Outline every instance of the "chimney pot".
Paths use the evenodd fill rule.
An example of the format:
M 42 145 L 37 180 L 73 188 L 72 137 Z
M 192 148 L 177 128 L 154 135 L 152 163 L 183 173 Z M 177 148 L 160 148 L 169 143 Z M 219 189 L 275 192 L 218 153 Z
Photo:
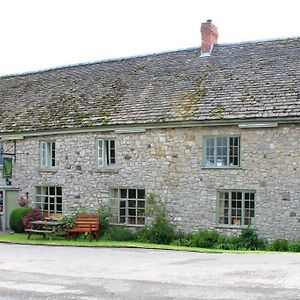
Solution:
M 201 29 L 202 41 L 201 48 L 203 57 L 209 55 L 213 47 L 213 45 L 217 43 L 218 35 L 218 31 L 216 26 L 214 25 L 213 24 L 211 19 L 208 19 L 206 22 L 201 24 Z

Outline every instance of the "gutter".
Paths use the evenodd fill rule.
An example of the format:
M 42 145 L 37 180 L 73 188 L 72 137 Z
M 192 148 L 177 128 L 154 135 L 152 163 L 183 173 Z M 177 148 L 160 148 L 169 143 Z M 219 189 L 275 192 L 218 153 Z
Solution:
M 9 132 L 0 133 L 0 140 L 15 140 L 27 137 L 46 136 L 55 135 L 89 133 L 102 132 L 129 133 L 139 133 L 144 132 L 147 130 L 154 130 L 176 128 L 210 127 L 223 126 L 237 126 L 240 128 L 270 128 L 277 127 L 281 124 L 300 124 L 300 117 L 288 118 L 267 118 L 247 119 L 200 121 L 183 121 L 171 122 L 130 124 L 126 125 L 107 125 L 95 127 L 83 127 L 59 129 L 29 131 Z

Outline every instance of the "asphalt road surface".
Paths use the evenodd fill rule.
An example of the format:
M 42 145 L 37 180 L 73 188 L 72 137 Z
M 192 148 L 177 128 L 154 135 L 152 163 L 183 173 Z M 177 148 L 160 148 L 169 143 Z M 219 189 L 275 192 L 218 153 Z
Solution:
M 116 300 L 153 299 L 157 300 L 174 299 L 291 299 L 300 299 L 300 254 L 241 254 L 177 252 L 178 251 L 133 249 L 105 248 L 61 247 L 0 244 L 0 299 L 95 299 Z

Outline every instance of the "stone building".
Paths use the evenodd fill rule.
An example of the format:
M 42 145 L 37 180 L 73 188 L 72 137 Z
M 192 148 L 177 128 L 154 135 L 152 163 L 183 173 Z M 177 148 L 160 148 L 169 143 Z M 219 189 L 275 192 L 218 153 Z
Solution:
M 31 204 L 40 207 L 46 216 L 59 216 L 82 204 L 95 211 L 100 205 L 109 205 L 112 213 L 111 223 L 127 226 L 144 226 L 145 194 L 153 193 L 166 204 L 169 220 L 179 229 L 190 231 L 208 228 L 231 234 L 248 225 L 256 227 L 260 235 L 270 240 L 277 238 L 300 239 L 300 38 L 224 45 L 217 44 L 217 30 L 210 20 L 202 24 L 202 49 L 190 49 L 126 59 L 120 59 L 67 67 L 28 74 L 0 78 L 0 132 L 3 157 L 11 157 L 13 162 L 12 178 L 2 181 L 0 187 L 4 199 L 6 191 L 28 193 Z

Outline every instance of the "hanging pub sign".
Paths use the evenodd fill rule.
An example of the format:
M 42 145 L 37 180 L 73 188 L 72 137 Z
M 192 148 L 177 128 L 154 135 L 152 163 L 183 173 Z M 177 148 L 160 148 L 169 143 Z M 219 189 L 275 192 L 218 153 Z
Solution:
M 3 178 L 11 178 L 12 176 L 12 158 L 3 157 L 2 166 L 2 172 Z

